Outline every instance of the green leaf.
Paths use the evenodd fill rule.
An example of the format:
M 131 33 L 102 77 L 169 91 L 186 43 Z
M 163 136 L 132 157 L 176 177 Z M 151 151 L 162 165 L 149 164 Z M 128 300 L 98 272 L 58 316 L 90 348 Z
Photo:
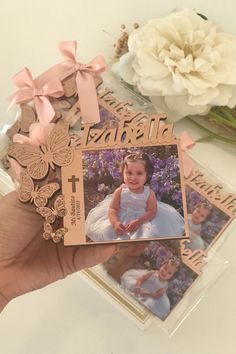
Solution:
M 199 127 L 203 130 L 208 133 L 208 136 L 205 138 L 211 139 L 215 139 L 213 138 L 232 144 L 236 144 L 236 139 L 234 139 L 228 138 L 213 132 L 207 128 L 198 123 L 192 118 L 189 115 L 188 117 L 195 125 Z M 204 141 L 200 139 L 199 139 L 198 141 Z

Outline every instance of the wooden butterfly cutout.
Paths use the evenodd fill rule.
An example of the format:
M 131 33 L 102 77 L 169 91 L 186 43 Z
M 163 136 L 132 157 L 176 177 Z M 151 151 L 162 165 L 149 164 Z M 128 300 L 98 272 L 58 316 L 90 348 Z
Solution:
M 65 97 L 71 97 L 77 95 L 77 91 L 75 75 L 73 75 L 63 80 L 62 85 L 63 85 L 64 93 Z
M 81 113 L 79 101 L 75 103 L 68 112 L 65 118 L 65 121 L 69 122 L 70 126 L 73 126 L 75 129 L 75 125 L 77 125 L 81 118 Z M 79 131 L 81 131 L 81 124 L 79 124 Z
M 71 164 L 74 157 L 74 153 L 73 149 L 69 146 L 70 142 L 70 137 L 68 132 L 69 128 L 69 122 L 61 122 L 56 124 L 52 131 L 47 139 L 46 146 L 42 144 L 39 148 L 27 143 L 19 144 L 21 143 L 14 143 L 10 146 L 8 151 L 8 155 L 16 160 L 21 166 L 26 167 L 28 173 L 32 178 L 36 180 L 40 180 L 44 178 L 47 174 L 50 166 L 54 170 L 55 166 L 63 167 Z
M 64 238 L 64 236 L 68 230 L 68 229 L 63 227 L 58 229 L 54 231 L 52 227 L 49 223 L 44 223 L 44 229 L 43 238 L 46 240 L 53 240 L 53 242 L 58 243 Z
M 57 217 L 63 217 L 66 215 L 65 200 L 64 196 L 63 195 L 59 195 L 56 199 L 54 203 L 54 208 L 44 207 L 40 207 L 35 210 L 41 215 L 41 216 L 45 218 L 46 223 L 53 224 Z
M 41 207 L 45 207 L 47 204 L 49 199 L 60 189 L 60 185 L 57 183 L 50 183 L 41 187 L 38 186 L 34 187 L 34 183 L 33 181 L 26 171 L 25 169 L 22 173 L 21 171 L 20 180 L 20 186 L 18 192 L 19 197 L 20 201 L 21 201 L 25 203 L 30 201 L 31 203 L 34 202 L 34 203 L 38 208 Z
M 64 111 L 66 113 L 72 106 L 72 104 L 66 100 L 60 99 L 54 99 L 56 100 L 51 100 L 51 103 L 54 109 L 56 115 L 56 119 L 60 119 L 64 114 L 63 115 Z
M 8 129 L 6 133 L 8 137 L 12 140 L 13 136 L 21 131 L 24 133 L 28 133 L 31 125 L 32 124 L 36 122 L 36 115 L 32 107 L 26 104 L 23 104 L 19 107 L 21 107 L 21 117 Z

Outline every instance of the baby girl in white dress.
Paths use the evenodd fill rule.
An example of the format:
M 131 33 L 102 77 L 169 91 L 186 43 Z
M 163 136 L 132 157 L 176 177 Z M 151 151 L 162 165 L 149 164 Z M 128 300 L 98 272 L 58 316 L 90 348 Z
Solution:
M 212 210 L 212 206 L 209 203 L 203 202 L 196 205 L 192 213 L 188 215 L 188 220 L 190 236 L 190 240 L 185 241 L 185 247 L 192 250 L 193 251 L 199 249 L 204 250 L 207 246 L 207 245 L 201 237 L 202 223 L 206 221 L 206 220 L 209 216 Z
M 184 234 L 184 221 L 182 216 L 171 206 L 161 202 L 157 202 L 155 194 L 146 184 L 150 182 L 153 172 L 153 166 L 147 154 L 137 152 L 125 156 L 122 166 L 122 174 L 124 183 L 114 191 L 114 193 L 109 195 L 93 209 L 89 213 L 86 220 L 86 233 L 89 238 L 94 241 L 137 239 L 163 237 L 178 237 Z
M 121 285 L 124 289 L 132 294 L 148 308 L 158 317 L 163 320 L 167 317 L 170 312 L 170 302 L 168 297 L 166 293 L 168 286 L 168 282 L 174 275 L 178 268 L 179 264 L 176 260 L 171 258 L 171 259 L 164 261 L 161 265 L 159 271 L 153 270 L 154 271 L 149 271 L 141 269 L 131 269 L 127 271 L 122 275 L 121 280 Z

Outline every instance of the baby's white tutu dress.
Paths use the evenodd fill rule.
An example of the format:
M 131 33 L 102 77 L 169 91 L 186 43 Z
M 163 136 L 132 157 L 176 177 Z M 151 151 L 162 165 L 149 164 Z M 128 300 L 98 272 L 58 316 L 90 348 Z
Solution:
M 127 233 L 121 236 L 117 235 L 108 218 L 108 210 L 112 198 L 112 194 L 105 196 L 107 197 L 88 213 L 86 220 L 86 234 L 92 241 L 100 241 L 133 239 L 137 239 L 169 237 L 178 237 L 184 235 L 184 218 L 171 206 L 162 202 L 157 201 L 157 212 L 155 217 L 151 220 L 141 225 L 139 229 L 134 232 Z M 150 188 L 145 185 L 143 193 L 134 193 L 130 191 L 128 187 L 124 184 L 122 188 L 120 199 L 120 204 L 119 219 L 124 226 L 131 221 L 141 217 L 146 212 L 147 206 L 147 202 L 150 192 Z
M 166 318 L 170 311 L 170 302 L 168 297 L 165 292 L 160 298 L 156 299 L 140 295 L 135 297 L 140 301 L 158 317 L 163 320 Z M 147 270 L 139 269 L 130 269 L 122 275 L 121 280 L 121 286 L 127 291 L 134 295 L 135 286 L 138 278 L 147 273 Z M 163 288 L 167 288 L 169 282 L 165 281 L 161 281 L 158 276 L 158 272 L 155 272 L 146 280 L 141 284 L 141 288 L 154 293 Z

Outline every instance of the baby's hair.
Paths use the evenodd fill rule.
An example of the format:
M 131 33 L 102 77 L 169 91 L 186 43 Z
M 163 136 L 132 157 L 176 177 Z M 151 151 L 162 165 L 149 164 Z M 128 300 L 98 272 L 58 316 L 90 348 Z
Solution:
M 150 183 L 154 171 L 154 167 L 148 155 L 139 151 L 135 151 L 137 152 L 130 152 L 125 155 L 122 162 L 121 169 L 122 175 L 123 177 L 124 168 L 127 167 L 127 163 L 130 162 L 132 162 L 143 161 L 144 163 L 145 170 L 147 175 L 147 179 L 145 183 Z
M 170 258 L 165 260 L 160 264 L 159 269 L 164 265 L 167 264 L 172 266 L 176 268 L 176 272 L 177 271 L 180 265 L 180 260 L 176 257 L 174 256 Z
M 210 214 L 213 208 L 211 204 L 207 202 L 201 202 L 197 204 L 194 208 L 194 210 L 198 208 L 203 208 L 208 210 L 209 211 L 209 215 Z

